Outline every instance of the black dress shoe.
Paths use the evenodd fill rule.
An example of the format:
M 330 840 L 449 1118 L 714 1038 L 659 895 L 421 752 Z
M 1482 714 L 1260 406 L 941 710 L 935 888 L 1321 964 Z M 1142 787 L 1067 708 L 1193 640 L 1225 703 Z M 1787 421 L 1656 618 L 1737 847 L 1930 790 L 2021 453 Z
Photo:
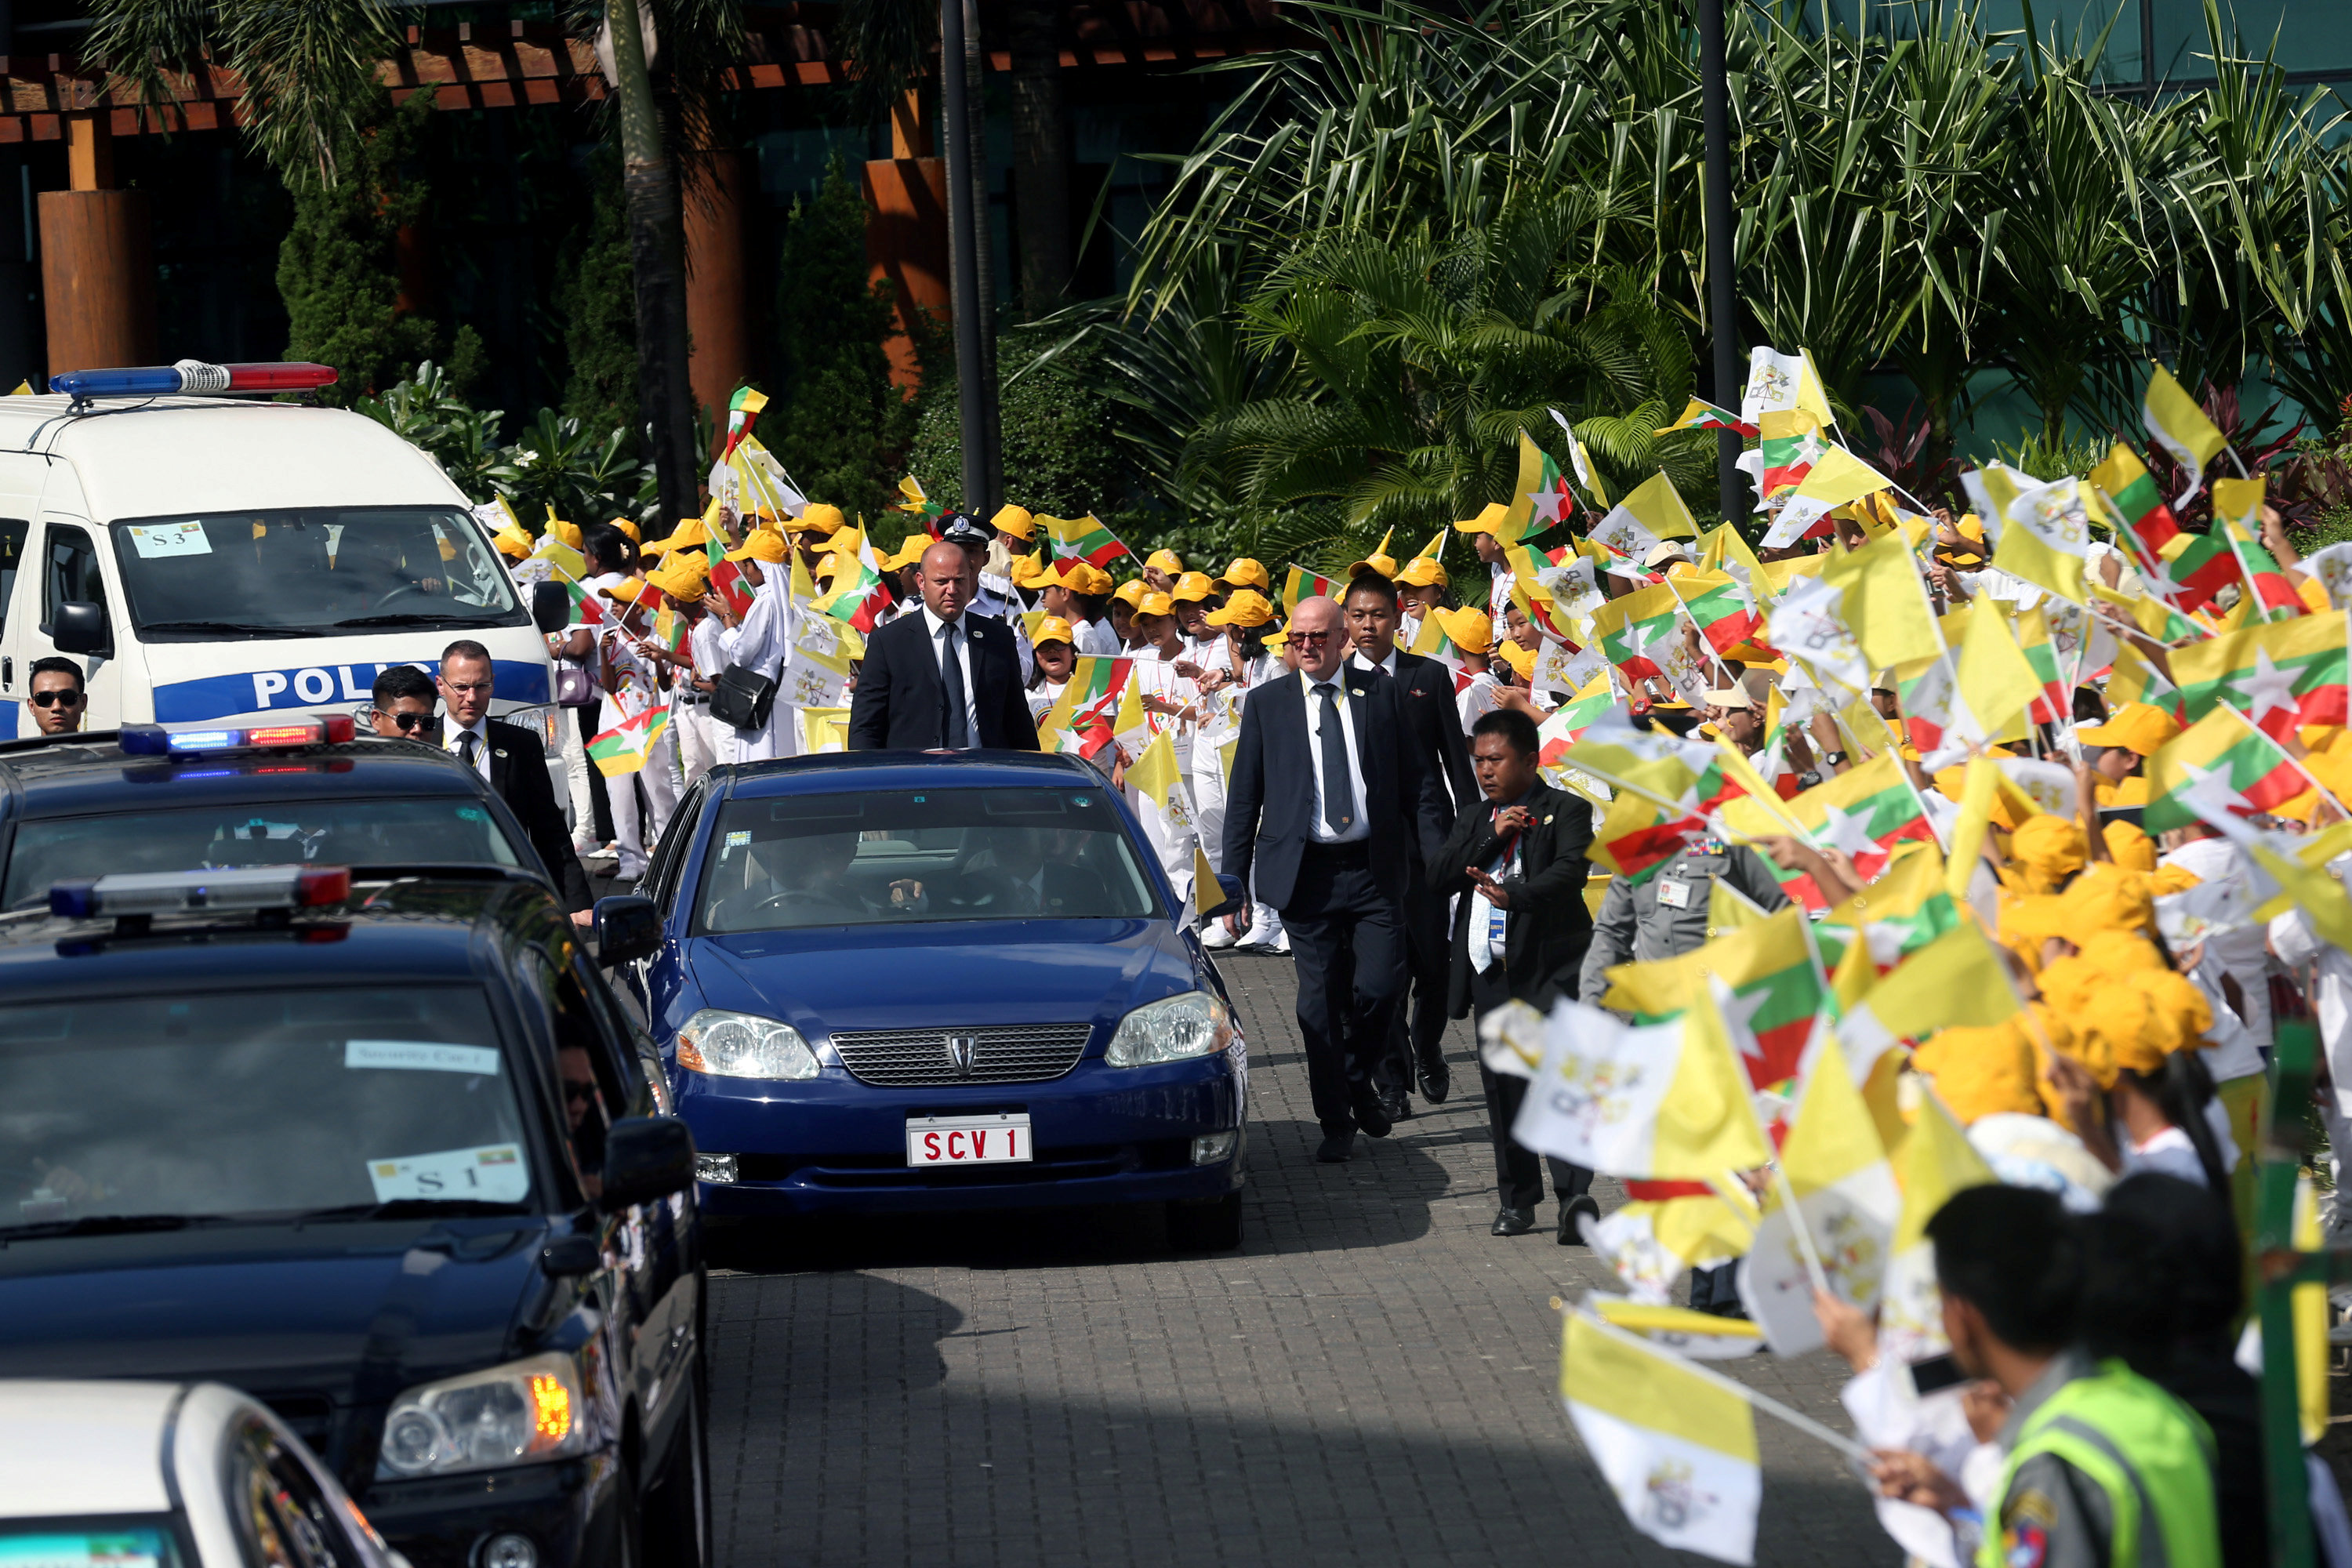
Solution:
M 1419 1089 L 1423 1099 L 1433 1104 L 1445 1102 L 1450 1093 L 1451 1080 L 1449 1065 L 1441 1058 L 1421 1063 L 1418 1071 Z
M 1352 1133 L 1327 1137 L 1322 1140 L 1316 1153 L 1318 1163 L 1345 1163 L 1351 1158 L 1353 1144 Z
M 1531 1233 L 1536 1227 L 1533 1209 L 1505 1207 L 1500 1209 L 1490 1228 L 1490 1234 L 1496 1237 L 1514 1237 Z
M 1381 1107 L 1392 1123 L 1410 1119 L 1413 1114 L 1407 1091 L 1401 1085 L 1381 1089 L 1379 1093 Z
M 1392 1127 L 1392 1121 L 1382 1103 L 1382 1095 L 1367 1089 L 1352 1098 L 1352 1109 L 1360 1129 L 1369 1136 L 1376 1139 L 1388 1136 Z
M 1583 1245 L 1583 1239 L 1576 1223 L 1578 1215 L 1588 1215 L 1597 1222 L 1601 1216 L 1597 1202 L 1589 1195 L 1579 1195 L 1561 1203 L 1556 1239 L 1559 1246 Z

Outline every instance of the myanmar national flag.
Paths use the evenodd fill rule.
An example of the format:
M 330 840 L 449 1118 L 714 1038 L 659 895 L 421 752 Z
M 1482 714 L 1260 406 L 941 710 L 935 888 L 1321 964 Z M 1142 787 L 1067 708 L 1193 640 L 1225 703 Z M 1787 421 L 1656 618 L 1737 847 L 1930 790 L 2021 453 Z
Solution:
M 2264 479 L 2220 479 L 2213 483 L 2214 525 L 2231 547 L 2244 582 L 2252 586 L 2254 604 L 2248 608 L 2246 619 L 2273 622 L 2297 618 L 2305 613 L 2303 601 L 2267 549 L 2259 542 L 2260 512 L 2264 498 Z
M 1761 495 L 1769 498 L 1802 482 L 1814 465 L 1826 457 L 1832 447 L 1818 420 L 1809 412 L 1800 409 L 1767 410 L 1759 418 L 1761 468 L 1759 481 Z
M 879 616 L 891 602 L 889 591 L 883 584 L 880 563 L 869 540 L 859 534 L 855 552 L 836 551 L 836 560 L 845 559 L 847 563 L 837 566 L 829 590 L 811 607 L 849 625 L 861 633 L 872 632 Z
M 2105 493 L 2146 555 L 2160 559 L 2165 546 L 2183 532 L 2152 477 L 2136 455 L 2120 444 L 2116 444 L 2107 458 L 2090 471 L 2090 481 Z
M 2147 763 L 2149 795 L 2142 826 L 2151 834 L 2200 822 L 2200 805 L 2208 813 L 2224 812 L 2242 816 L 2267 813 L 2312 786 L 2277 743 L 2226 709 L 2216 709 L 2157 751 Z
M 2263 731 L 2283 738 L 2299 726 L 2345 724 L 2347 713 L 2347 684 L 2352 684 L 2352 661 L 2347 661 L 2347 616 L 2333 614 L 2250 626 L 2173 650 L 2169 658 L 2179 712 L 2185 722 L 2198 722 L 2225 706 L 2236 709 Z
M 1721 1009 L 1757 1041 L 1757 1054 L 1743 1057 L 1751 1084 L 1763 1089 L 1795 1076 L 1815 1015 L 1828 998 L 1827 985 L 1808 936 L 1806 911 L 1791 904 L 1752 925 L 1715 939 L 1679 957 L 1657 962 L 1615 965 L 1604 973 L 1612 986 L 1601 1004 L 1611 1010 L 1631 1013 L 1637 1024 L 1657 1023 L 1683 1014 L 1706 994 L 1711 976 L 1724 981 L 1731 994 Z M 1734 1028 L 1730 1037 L 1740 1040 L 1743 1029 Z
M 1883 973 L 1961 921 L 1958 906 L 1946 888 L 1946 865 L 1932 846 L 1901 847 L 1885 875 L 1853 897 L 1832 908 L 1813 928 L 1824 964 L 1837 966 L 1852 942 L 1864 941 L 1874 972 Z
M 709 586 L 719 594 L 732 614 L 739 618 L 748 614 L 754 598 L 754 590 L 739 563 L 726 561 L 727 547 L 723 540 L 714 538 L 707 544 L 708 581 Z
M 1568 521 L 1574 514 L 1576 504 L 1564 473 L 1549 454 L 1535 445 L 1523 430 L 1519 433 L 1520 453 L 1519 478 L 1523 484 L 1517 500 L 1526 504 L 1528 511 L 1521 538 L 1531 538 Z
M 1670 580 L 1671 585 L 1681 597 L 1682 605 L 1717 655 L 1753 641 L 1762 622 L 1751 597 L 1738 582 L 1727 575 L 1690 574 Z
M 592 737 L 586 752 L 604 776 L 616 777 L 643 770 L 649 752 L 669 724 L 669 710 L 666 706 L 651 705 L 614 728 Z
M 2042 690 L 2029 708 L 2029 716 L 2034 723 L 2065 723 L 2072 720 L 2072 707 L 2069 686 L 2060 668 L 2058 650 L 2050 630 L 2045 611 L 2038 606 L 2017 616 L 2014 624 L 2016 640 Z
M 1310 572 L 1293 564 L 1288 566 L 1282 593 L 1282 601 L 1286 616 L 1302 598 L 1317 596 L 1338 598 L 1344 586 L 1334 580 Z
M 1066 685 L 1038 725 L 1042 749 L 1050 749 L 1045 738 L 1064 731 L 1082 735 L 1098 723 L 1106 723 L 1118 710 L 1128 685 L 1132 668 L 1131 658 L 1089 656 L 1078 658 Z
M 1618 700 L 1605 674 L 1582 689 L 1570 701 L 1549 716 L 1539 726 L 1538 767 L 1548 769 L 1559 767 L 1568 749 L 1581 738 L 1586 731 L 1615 711 Z
M 1640 795 L 1626 791 L 1611 802 L 1594 832 L 1591 858 L 1607 870 L 1637 886 L 1706 830 L 1703 818 L 1669 809 Z
M 1675 587 L 1662 582 L 1605 602 L 1594 612 L 1593 624 L 1601 637 L 1603 655 L 1633 679 L 1664 675 L 1669 648 L 1681 637 L 1678 624 L 1683 606 Z
M 1134 552 L 1097 520 L 1090 514 L 1072 521 L 1047 516 L 1041 519 L 1047 528 L 1050 552 L 1055 559 L 1080 558 L 1099 568 L 1123 556 L 1132 558 Z
M 1670 425 L 1655 428 L 1653 434 L 1661 436 L 1679 430 L 1731 430 L 1743 437 L 1753 437 L 1759 435 L 1759 426 L 1742 423 L 1737 416 L 1703 400 L 1694 397 L 1689 399 L 1684 411 Z
M 2210 532 L 2201 534 L 2187 533 L 2180 536 L 2189 542 L 2165 562 L 2165 573 L 2174 588 L 2173 599 L 2179 608 L 2192 612 L 2209 604 L 2221 589 L 2242 579 L 2237 558 L 2223 537 Z
M 574 623 L 591 626 L 602 625 L 611 617 L 606 606 L 606 601 L 579 580 L 559 574 L 556 580 L 562 584 L 571 606 L 571 613 Z
M 1777 813 L 1759 801 L 1732 801 L 1724 807 L 1723 821 L 1741 835 L 1759 837 L 1788 831 L 1780 813 L 1800 824 L 1817 847 L 1845 851 L 1864 880 L 1874 878 L 1891 858 L 1894 846 L 1906 840 L 1937 842 L 1922 804 L 1891 749 L 1781 804 Z M 1809 875 L 1801 871 L 1779 872 L 1785 893 L 1809 909 L 1824 910 L 1829 902 Z
M 1751 785 L 1752 769 L 1727 762 L 1721 745 L 1684 740 L 1664 730 L 1640 731 L 1620 718 L 1593 726 L 1560 755 L 1560 764 L 1593 775 L 1615 788 L 1636 793 L 1663 806 L 1686 814 L 1712 811 L 1725 800 L 1758 792 L 1761 785 Z

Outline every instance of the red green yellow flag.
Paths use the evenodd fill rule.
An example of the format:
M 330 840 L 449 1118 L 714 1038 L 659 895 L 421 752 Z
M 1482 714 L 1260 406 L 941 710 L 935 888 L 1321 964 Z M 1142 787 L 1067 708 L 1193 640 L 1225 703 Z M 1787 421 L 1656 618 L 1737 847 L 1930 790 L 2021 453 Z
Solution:
M 1301 599 L 1313 596 L 1338 597 L 1345 585 L 1291 563 L 1287 569 L 1281 597 L 1286 617 Z
M 1687 954 L 1660 962 L 1616 965 L 1604 973 L 1612 986 L 1601 1005 L 1633 1015 L 1636 1024 L 1654 1024 L 1679 1016 L 1707 993 L 1710 978 L 1720 978 L 1729 988 L 1729 998 L 1721 1004 L 1736 1041 L 1753 1037 L 1757 1051 L 1743 1056 L 1751 1084 L 1761 1089 L 1794 1077 L 1816 1014 L 1829 998 L 1826 982 L 1808 936 L 1806 911 L 1791 904 L 1751 925 L 1708 942 Z
M 1722 810 L 1723 822 L 1743 837 L 1760 837 L 1788 832 L 1787 817 L 1801 826 L 1816 847 L 1843 850 L 1864 879 L 1874 878 L 1890 861 L 1895 845 L 1908 840 L 1936 842 L 1922 804 L 1893 750 L 1889 750 L 1772 808 L 1757 800 L 1730 800 Z M 1778 871 L 1786 894 L 1809 909 L 1825 909 L 1829 902 L 1809 874 L 1801 871 Z
M 591 738 L 586 751 L 604 776 L 614 777 L 642 770 L 654 745 L 667 730 L 670 712 L 666 706 L 653 705 L 629 718 L 621 724 Z
M 2172 650 L 2169 660 L 2178 711 L 2187 723 L 2200 721 L 2224 705 L 2237 710 L 2263 731 L 2282 738 L 2302 726 L 2346 723 L 2347 712 L 2347 684 L 2352 684 L 2352 661 L 2347 661 L 2347 616 L 2333 614 L 2253 626 Z
M 2057 647 L 2052 636 L 2045 611 L 2039 606 L 2018 615 L 2013 625 L 2017 642 L 2042 689 L 2031 705 L 2028 715 L 2034 723 L 2065 723 L 2072 719 L 2072 707 L 2069 686 L 2060 668 Z
M 1754 437 L 1759 434 L 1758 426 L 1742 423 L 1738 416 L 1705 401 L 1692 396 L 1680 416 L 1668 425 L 1655 429 L 1653 434 L 1661 436 L 1682 430 L 1731 430 L 1744 437 Z
M 1615 711 L 1619 700 L 1605 673 L 1580 691 L 1571 700 L 1549 715 L 1539 726 L 1538 768 L 1550 769 L 1562 765 L 1567 751 L 1589 731 Z
M 1134 552 L 1099 521 L 1090 514 L 1072 521 L 1049 516 L 1040 519 L 1046 526 L 1050 551 L 1055 559 L 1079 558 L 1099 568 L 1123 556 L 1132 558 Z
M 2251 585 L 2253 600 L 2244 618 L 2248 621 L 2279 621 L 2303 616 L 2306 607 L 2273 557 L 2259 540 L 2260 514 L 2265 493 L 2265 479 L 2257 478 L 2246 479 L 2218 479 L 2212 485 L 2215 527 L 2229 543 L 2244 582 Z
M 1631 791 L 1619 794 L 1610 804 L 1594 832 L 1591 858 L 1605 869 L 1636 885 L 1647 879 L 1694 838 L 1706 833 L 1704 819 L 1666 807 Z
M 2149 795 L 2142 826 L 2151 834 L 2200 822 L 2204 812 L 2244 816 L 2266 813 L 2311 787 L 2309 780 L 2271 737 L 2253 728 L 2231 708 L 2217 708 L 2155 752 L 2147 763 Z
M 1681 601 L 1675 587 L 1661 582 L 1605 602 L 1595 610 L 1592 623 L 1601 638 L 1603 655 L 1633 679 L 1665 675 L 1670 647 L 1680 639 Z
M 2121 444 L 2116 444 L 2107 458 L 2092 469 L 2088 479 L 2105 493 L 2145 555 L 2160 559 L 2165 546 L 2183 532 L 2152 477 L 2136 455 Z

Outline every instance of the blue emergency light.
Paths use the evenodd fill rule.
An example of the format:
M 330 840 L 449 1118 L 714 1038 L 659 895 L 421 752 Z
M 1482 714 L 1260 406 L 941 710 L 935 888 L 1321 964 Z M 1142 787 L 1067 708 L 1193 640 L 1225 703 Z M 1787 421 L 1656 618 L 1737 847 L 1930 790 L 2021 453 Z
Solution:
M 348 867 L 278 867 L 110 875 L 95 879 L 79 879 L 53 883 L 48 896 L 51 914 L 65 918 L 134 917 L 201 911 L 253 911 L 317 907 L 339 903 L 350 897 L 352 876 Z
M 355 721 L 349 714 L 329 714 L 311 719 L 262 726 L 215 727 L 197 730 L 171 730 L 153 724 L 126 724 L 119 731 L 118 744 L 127 755 L 186 757 L 247 750 L 280 750 L 351 742 L 355 735 Z
M 215 364 L 184 359 L 173 365 L 78 370 L 50 375 L 49 390 L 84 403 L 98 397 L 151 396 L 181 394 L 220 395 L 260 395 L 310 390 L 333 384 L 339 377 L 334 367 L 306 362 L 258 363 Z

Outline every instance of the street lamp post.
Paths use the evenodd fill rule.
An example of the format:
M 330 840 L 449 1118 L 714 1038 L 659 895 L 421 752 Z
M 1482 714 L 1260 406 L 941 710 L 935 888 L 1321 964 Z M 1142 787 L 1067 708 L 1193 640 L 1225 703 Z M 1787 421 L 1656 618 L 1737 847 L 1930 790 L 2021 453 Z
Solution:
M 1706 266 L 1715 374 L 1715 401 L 1736 412 L 1741 386 L 1737 340 L 1726 45 L 1725 0 L 1694 0 L 1698 14 L 1704 138 L 1703 215 Z M 1744 517 L 1748 510 L 1743 477 L 1737 467 L 1741 437 L 1732 430 L 1717 432 L 1719 497 L 1722 517 L 1727 521 Z

